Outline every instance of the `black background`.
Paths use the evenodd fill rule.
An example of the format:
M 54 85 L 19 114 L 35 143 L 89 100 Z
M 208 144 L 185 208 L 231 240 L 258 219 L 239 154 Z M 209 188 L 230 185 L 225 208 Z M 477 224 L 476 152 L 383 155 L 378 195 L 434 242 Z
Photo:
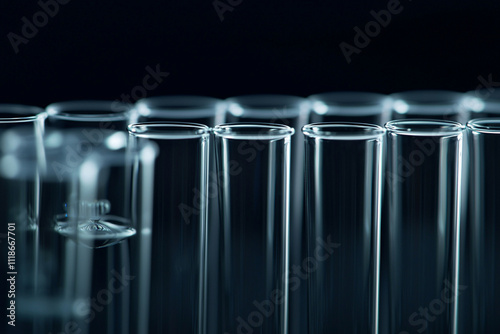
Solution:
M 42 106 L 55 101 L 75 99 L 120 99 L 121 94 L 130 94 L 147 74 L 145 66 L 156 67 L 171 74 L 155 89 L 147 92 L 147 96 L 171 94 L 196 94 L 223 97 L 254 93 L 283 93 L 303 96 L 333 90 L 362 90 L 388 93 L 411 89 L 449 89 L 463 91 L 474 89 L 481 83 L 479 76 L 500 82 L 500 1 L 449 0 L 445 1 L 401 0 L 402 12 L 392 16 L 389 25 L 381 30 L 360 53 L 352 55 L 352 61 L 349 65 L 338 46 L 342 41 L 353 44 L 355 25 L 363 29 L 373 18 L 369 12 L 386 9 L 389 1 L 269 0 L 220 0 L 236 4 L 231 11 L 225 12 L 221 21 L 211 0 L 199 1 L 95 1 L 73 0 L 59 7 L 58 13 L 49 19 L 26 44 L 20 44 L 17 55 L 7 37 L 9 32 L 22 36 L 23 16 L 33 23 L 33 15 L 42 9 L 36 1 L 0 0 L 0 102 L 32 104 Z

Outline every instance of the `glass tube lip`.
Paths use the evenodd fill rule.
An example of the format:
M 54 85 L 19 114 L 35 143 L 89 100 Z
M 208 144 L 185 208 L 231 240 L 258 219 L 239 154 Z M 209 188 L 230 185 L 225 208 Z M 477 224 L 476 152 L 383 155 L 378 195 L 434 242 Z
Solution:
M 33 106 L 22 105 L 18 104 L 0 104 L 0 123 L 17 123 L 32 122 L 46 118 L 46 112 L 41 108 Z
M 309 107 L 308 99 L 301 97 L 291 95 L 269 94 L 257 94 L 253 95 L 245 95 L 232 97 L 225 100 L 227 112 L 236 117 L 246 116 L 247 117 L 269 119 L 270 117 L 269 111 L 275 110 L 276 114 L 270 116 L 274 116 L 278 119 L 280 117 L 294 117 L 306 112 Z
M 205 125 L 196 123 L 180 122 L 144 122 L 142 123 L 129 124 L 128 128 L 129 134 L 138 137 L 154 139 L 190 139 L 206 137 L 210 136 L 210 128 Z
M 49 117 L 57 119 L 83 122 L 88 121 L 92 122 L 101 121 L 111 121 L 124 120 L 128 119 L 130 107 L 127 104 L 116 101 L 86 100 L 81 100 L 79 101 L 71 101 L 59 102 L 51 104 L 46 107 L 46 111 Z
M 392 100 L 389 96 L 382 94 L 367 92 L 346 91 L 342 92 L 328 92 L 309 96 L 312 111 L 317 114 L 322 115 L 357 116 L 365 116 L 381 114 L 390 110 Z
M 294 134 L 295 130 L 288 126 L 279 124 L 267 123 L 225 123 L 227 124 L 217 125 L 213 130 L 214 134 L 217 136 L 228 139 L 257 140 L 265 139 L 268 140 L 277 140 L 289 137 Z
M 459 135 L 465 128 L 465 126 L 458 122 L 443 120 L 415 119 L 405 119 L 401 120 L 393 120 L 386 123 L 385 126 L 388 132 L 401 135 L 424 136 L 438 136 Z
M 172 117 L 187 118 L 206 117 L 211 116 L 215 113 L 221 113 L 224 109 L 222 100 L 210 97 L 193 95 L 171 95 L 169 96 L 161 96 L 142 99 L 136 102 L 135 108 L 139 115 L 146 117 L 156 115 L 161 116 L 164 112 L 166 116 Z
M 302 129 L 303 134 L 308 137 L 313 138 L 329 140 L 363 140 L 376 139 L 382 137 L 386 132 L 384 128 L 378 125 L 352 122 L 323 122 L 321 123 L 312 123 L 304 126 Z
M 392 106 L 393 112 L 400 114 L 418 114 L 439 115 L 445 113 L 458 113 L 464 98 L 464 93 L 446 90 L 414 90 L 395 93 L 390 95 L 393 101 Z
M 477 132 L 491 134 L 500 134 L 500 118 L 478 118 L 480 119 L 475 119 L 468 122 L 467 124 L 467 128 L 472 131 Z

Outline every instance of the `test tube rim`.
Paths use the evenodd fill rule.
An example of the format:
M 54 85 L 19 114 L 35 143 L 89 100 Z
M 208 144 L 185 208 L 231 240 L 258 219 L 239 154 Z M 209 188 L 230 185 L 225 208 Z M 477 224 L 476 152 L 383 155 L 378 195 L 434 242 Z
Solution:
M 211 129 L 207 126 L 199 123 L 162 121 L 156 121 L 154 122 L 144 122 L 129 124 L 128 129 L 129 134 L 133 136 L 152 139 L 183 139 L 200 138 L 209 137 Z
M 386 131 L 383 127 L 375 124 L 352 122 L 320 122 L 318 123 L 312 123 L 305 125 L 302 129 L 303 134 L 307 137 L 311 138 L 329 140 L 365 140 L 381 138 L 383 137 Z M 337 131 L 333 131 L 333 129 L 337 129 Z
M 458 122 L 446 120 L 424 119 L 419 119 L 417 118 L 413 119 L 392 120 L 386 123 L 385 126 L 388 134 L 404 135 L 411 136 L 440 136 L 461 135 L 465 129 L 464 125 Z M 417 129 L 409 127 L 409 125 L 428 126 L 423 129 Z
M 9 123 L 19 123 L 34 122 L 39 120 L 43 120 L 47 115 L 45 111 L 40 107 L 18 104 L 0 104 L 0 124 Z
M 390 108 L 393 100 L 387 95 L 373 92 L 357 91 L 334 91 L 332 92 L 326 92 L 312 95 L 308 97 L 311 104 L 311 111 L 320 115 L 356 116 L 366 116 L 382 114 L 387 112 Z
M 238 123 L 227 123 L 218 125 L 213 128 L 213 132 L 216 137 L 220 137 L 226 139 L 259 140 L 275 140 L 290 137 L 294 134 L 295 130 L 287 125 L 273 123 L 255 122 L 242 122 Z M 246 130 L 248 131 L 241 132 L 241 130 Z
M 483 133 L 488 134 L 500 134 L 500 118 L 477 118 L 472 120 L 468 121 L 466 126 L 468 130 L 475 132 Z
M 109 121 L 124 120 L 128 119 L 131 106 L 121 102 L 104 100 L 73 100 L 67 101 L 57 102 L 50 104 L 46 107 L 46 111 L 49 118 L 84 122 Z

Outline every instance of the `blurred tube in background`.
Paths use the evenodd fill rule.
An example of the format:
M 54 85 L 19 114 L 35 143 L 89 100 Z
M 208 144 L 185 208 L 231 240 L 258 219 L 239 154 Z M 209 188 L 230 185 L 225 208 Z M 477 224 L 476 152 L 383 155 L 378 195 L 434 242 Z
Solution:
M 470 219 L 470 243 L 466 251 L 470 258 L 471 270 L 471 277 L 470 286 L 472 298 L 470 308 L 472 321 L 469 333 L 500 333 L 500 289 L 498 285 L 500 281 L 500 235 L 498 206 L 499 208 L 498 193 L 500 186 L 500 118 L 493 119 L 476 119 L 468 122 L 467 126 L 470 137 L 471 176 Z
M 159 121 L 167 122 L 171 121 L 184 122 L 189 122 L 203 124 L 212 127 L 224 122 L 224 104 L 222 100 L 210 97 L 190 95 L 173 95 L 169 96 L 164 96 L 152 97 L 139 100 L 136 104 L 132 116 L 131 123 L 137 123 Z
M 304 151 L 303 136 L 300 130 L 308 121 L 309 105 L 306 99 L 297 96 L 266 94 L 262 95 L 250 95 L 233 97 L 226 100 L 227 113 L 227 123 L 234 123 L 249 122 L 281 124 L 294 128 L 295 132 L 291 140 L 291 168 L 290 191 L 290 265 L 300 264 L 306 253 L 306 248 L 304 212 Z M 306 287 L 290 293 L 290 306 L 289 329 L 291 334 L 300 334 L 306 332 Z
M 49 167 L 43 182 L 41 198 L 41 229 L 45 238 L 40 242 L 41 248 L 60 250 L 62 254 L 73 254 L 64 262 L 59 261 L 65 273 L 64 289 L 68 292 L 76 289 L 80 299 L 72 308 L 80 317 L 77 329 L 91 333 L 142 333 L 145 315 L 144 301 L 149 295 L 138 296 L 143 291 L 140 287 L 149 271 L 141 272 L 143 263 L 140 257 L 145 252 L 136 250 L 150 245 L 142 242 L 144 229 L 137 229 L 137 221 L 133 220 L 131 207 L 132 185 L 132 158 L 128 149 L 128 135 L 126 129 L 130 115 L 129 106 L 109 101 L 68 101 L 49 105 L 46 109 L 48 116 L 46 127 L 45 145 Z M 56 327 L 52 331 L 64 333 L 65 327 Z M 45 260 L 47 268 L 51 260 L 48 255 Z M 58 284 L 55 279 L 51 284 L 55 288 Z M 47 277 L 54 274 L 50 270 Z M 70 285 L 73 280 L 77 286 Z M 84 189 L 89 189 L 85 194 Z
M 287 311 L 289 284 L 288 272 L 289 226 L 289 205 L 290 143 L 294 130 L 284 125 L 260 123 L 233 124 L 218 125 L 214 128 L 222 223 L 221 230 L 221 251 L 220 258 L 221 266 L 220 319 L 222 326 L 220 333 L 249 333 L 256 332 L 264 334 L 288 333 Z
M 444 90 L 414 90 L 391 94 L 392 102 L 392 110 L 391 119 L 396 120 L 413 118 L 430 119 L 455 121 L 464 124 L 468 120 L 469 114 L 469 110 L 463 105 L 465 94 L 459 92 Z
M 151 97 L 139 100 L 135 106 L 130 123 L 151 122 L 187 122 L 203 124 L 209 127 L 213 127 L 217 125 L 225 122 L 225 103 L 221 100 L 210 97 L 190 95 L 172 95 L 166 96 Z M 208 174 L 210 190 L 209 197 L 208 219 L 207 278 L 207 327 L 209 332 L 216 332 L 217 325 L 218 299 L 219 246 L 219 223 L 220 225 L 217 186 L 217 180 L 215 168 L 215 150 L 212 144 L 209 149 L 209 174 Z
M 465 95 L 465 102 L 464 100 L 465 107 L 469 109 L 470 111 L 469 119 L 481 118 L 500 117 L 500 89 L 478 89 L 476 90 L 467 92 Z
M 19 105 L 0 104 L 0 213 L 2 221 L 0 233 L 0 262 L 2 270 L 0 274 L 1 307 L 4 313 L 0 328 L 0 332 L 5 334 L 34 333 L 36 316 L 28 310 L 35 297 L 37 290 L 37 274 L 40 202 L 40 174 L 43 168 L 43 156 L 40 150 L 45 114 L 41 108 Z
M 385 130 L 381 126 L 358 123 L 317 123 L 308 125 L 303 128 L 306 144 L 306 182 L 308 230 L 308 257 L 304 259 L 301 270 L 306 274 L 303 284 L 308 284 L 308 315 L 309 333 L 323 334 L 338 333 L 378 333 L 379 253 L 382 168 L 382 150 Z
M 193 333 L 202 334 L 206 332 L 206 266 L 208 190 L 209 147 L 210 131 L 205 125 L 190 123 L 167 123 L 158 122 L 130 124 L 129 132 L 135 143 L 154 142 L 158 148 L 158 156 L 154 168 L 153 223 L 151 282 L 151 300 L 149 308 L 149 332 L 154 333 Z
M 58 102 L 51 104 L 46 107 L 46 111 L 49 116 L 47 120 L 47 127 L 58 129 L 67 128 L 83 128 L 114 131 L 126 131 L 131 115 L 131 107 L 126 104 L 114 101 L 84 100 L 80 101 L 72 101 Z M 88 132 L 83 133 L 90 140 L 98 141 L 100 137 L 96 131 Z
M 387 157 L 386 180 L 388 208 L 386 220 L 382 220 L 381 251 L 380 333 L 424 333 L 449 334 L 456 333 L 456 319 L 457 295 L 464 293 L 465 288 L 458 283 L 458 245 L 460 226 L 461 169 L 462 149 L 464 126 L 459 123 L 450 121 L 413 119 L 392 121 L 386 124 L 387 134 Z
M 331 92 L 313 95 L 309 97 L 311 104 L 311 112 L 309 121 L 312 123 L 321 122 L 356 122 L 372 124 L 377 124 L 383 126 L 389 119 L 391 111 L 391 99 L 386 95 L 367 92 L 356 92 L 346 91 L 344 92 Z

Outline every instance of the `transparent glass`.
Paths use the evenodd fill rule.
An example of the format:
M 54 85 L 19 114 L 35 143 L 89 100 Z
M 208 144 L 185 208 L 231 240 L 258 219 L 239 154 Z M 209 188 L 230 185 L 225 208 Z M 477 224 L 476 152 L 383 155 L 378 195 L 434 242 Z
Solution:
M 377 333 L 380 208 L 381 204 L 382 150 L 385 130 L 381 126 L 358 123 L 316 123 L 305 126 L 302 130 L 305 136 L 306 154 L 306 184 L 308 232 L 308 257 L 304 258 L 300 266 L 294 266 L 290 281 L 308 285 L 308 315 L 309 333 Z
M 389 96 L 393 99 L 392 108 L 392 112 L 391 119 L 400 119 L 419 118 L 454 121 L 466 124 L 465 123 L 469 116 L 468 108 L 464 108 L 464 93 L 445 90 L 415 90 L 396 93 Z
M 300 130 L 308 121 L 309 109 L 309 104 L 307 100 L 301 97 L 286 95 L 264 94 L 260 95 L 250 95 L 233 97 L 226 100 L 228 122 L 259 122 L 287 125 L 294 128 L 295 132 L 291 140 L 291 162 L 290 199 L 291 203 L 290 222 L 290 263 L 295 264 L 301 261 L 306 252 L 304 208 L 304 153 L 303 136 Z M 290 320 L 289 330 L 291 334 L 302 334 L 306 329 L 306 291 L 305 287 L 290 294 Z
M 210 97 L 190 95 L 171 95 L 165 96 L 153 97 L 139 100 L 135 106 L 131 123 L 150 122 L 189 122 L 202 124 L 211 127 L 224 123 L 225 119 L 225 103 L 221 100 Z M 216 327 L 218 288 L 218 266 L 219 222 L 220 224 L 217 188 L 217 178 L 215 168 L 215 153 L 214 146 L 210 144 L 209 153 L 209 196 L 208 223 L 207 276 L 207 283 L 208 287 L 207 296 L 207 312 L 208 330 L 214 332 Z
M 288 333 L 287 307 L 288 303 L 288 279 L 287 275 L 289 260 L 289 210 L 290 144 L 294 129 L 284 125 L 259 123 L 222 124 L 214 128 L 218 179 L 220 188 L 221 228 L 220 257 L 221 269 L 220 278 L 221 284 L 219 314 L 221 327 L 218 332 L 227 333 L 259 332 L 263 334 L 270 333 Z
M 3 321 L 0 325 L 0 333 L 29 333 L 34 331 L 33 316 L 24 310 L 30 306 L 28 300 L 35 294 L 37 281 L 36 270 L 40 201 L 39 203 L 41 158 L 38 151 L 41 141 L 45 116 L 43 109 L 29 106 L 0 104 L 0 213 L 2 222 L 0 233 L 0 262 L 2 269 L 0 276 L 0 288 L 2 292 L 1 306 L 4 311 Z
M 153 122 L 131 124 L 128 132 L 135 143 L 153 142 L 158 146 L 159 152 L 155 165 L 154 193 L 152 203 L 152 214 L 153 226 L 152 247 L 153 265 L 151 269 L 151 300 L 149 306 L 149 328 L 151 333 L 197 333 L 201 334 L 206 332 L 206 296 L 207 274 L 206 270 L 207 250 L 208 177 L 210 129 L 204 125 L 191 123 Z
M 500 117 L 500 91 L 497 89 L 491 88 L 489 89 L 477 89 L 473 91 L 470 91 L 465 94 L 464 103 L 464 107 L 470 110 L 470 114 L 469 119 L 484 118 L 491 118 Z
M 115 101 L 87 100 L 73 101 L 58 102 L 51 104 L 46 107 L 46 111 L 48 115 L 47 126 L 51 128 L 73 128 L 78 127 L 93 128 L 103 130 L 125 131 L 130 119 L 131 111 L 131 107 L 126 104 Z
M 463 292 L 458 284 L 458 268 L 460 216 L 462 149 L 464 126 L 459 123 L 450 121 L 412 119 L 392 121 L 386 124 L 387 134 L 387 164 L 385 182 L 388 207 L 386 219 L 382 219 L 381 232 L 381 254 L 380 333 L 456 333 L 456 295 Z
M 367 92 L 362 92 L 343 91 L 339 92 L 331 92 L 313 95 L 309 97 L 311 104 L 310 123 L 323 122 L 356 122 L 372 124 L 384 125 L 389 119 L 391 108 L 391 99 L 386 95 Z
M 465 252 L 470 260 L 471 281 L 466 283 L 470 288 L 471 302 L 469 306 L 471 322 L 468 329 L 470 333 L 495 333 L 500 332 L 500 322 L 498 310 L 500 309 L 500 291 L 497 286 L 500 279 L 500 259 L 498 255 L 500 248 L 500 230 L 498 226 L 499 217 L 498 210 L 498 202 L 496 198 L 500 184 L 498 169 L 500 165 L 500 118 L 495 118 L 470 120 L 467 125 L 470 139 L 471 177 L 470 217 L 468 233 L 470 233 L 470 243 L 466 245 Z M 461 303 L 463 298 L 459 297 Z
M 145 299 L 150 297 L 140 287 L 149 271 L 141 272 L 144 262 L 141 256 L 150 244 L 140 242 L 148 230 L 138 229 L 138 221 L 132 217 L 132 182 L 133 156 L 128 147 L 128 134 L 126 130 L 129 117 L 128 107 L 109 101 L 71 101 L 52 104 L 46 108 L 48 116 L 44 143 L 47 162 L 47 174 L 42 178 L 41 207 L 41 227 L 44 237 L 40 245 L 43 250 L 48 280 L 47 289 L 58 290 L 61 295 L 76 294 L 76 302 L 67 308 L 70 318 L 83 333 L 144 333 Z M 48 319 L 46 323 L 51 326 L 50 331 L 57 332 L 67 331 L 68 321 L 66 315 L 61 325 Z M 50 256 L 54 252 L 65 255 L 59 260 Z M 57 260 L 57 265 L 50 264 Z
M 191 95 L 173 95 L 167 96 L 152 97 L 139 100 L 135 106 L 133 116 L 132 123 L 151 122 L 155 121 L 162 122 L 176 121 L 179 122 L 189 122 L 203 124 L 211 127 L 224 122 L 224 105 L 222 101 L 218 99 L 210 97 Z

